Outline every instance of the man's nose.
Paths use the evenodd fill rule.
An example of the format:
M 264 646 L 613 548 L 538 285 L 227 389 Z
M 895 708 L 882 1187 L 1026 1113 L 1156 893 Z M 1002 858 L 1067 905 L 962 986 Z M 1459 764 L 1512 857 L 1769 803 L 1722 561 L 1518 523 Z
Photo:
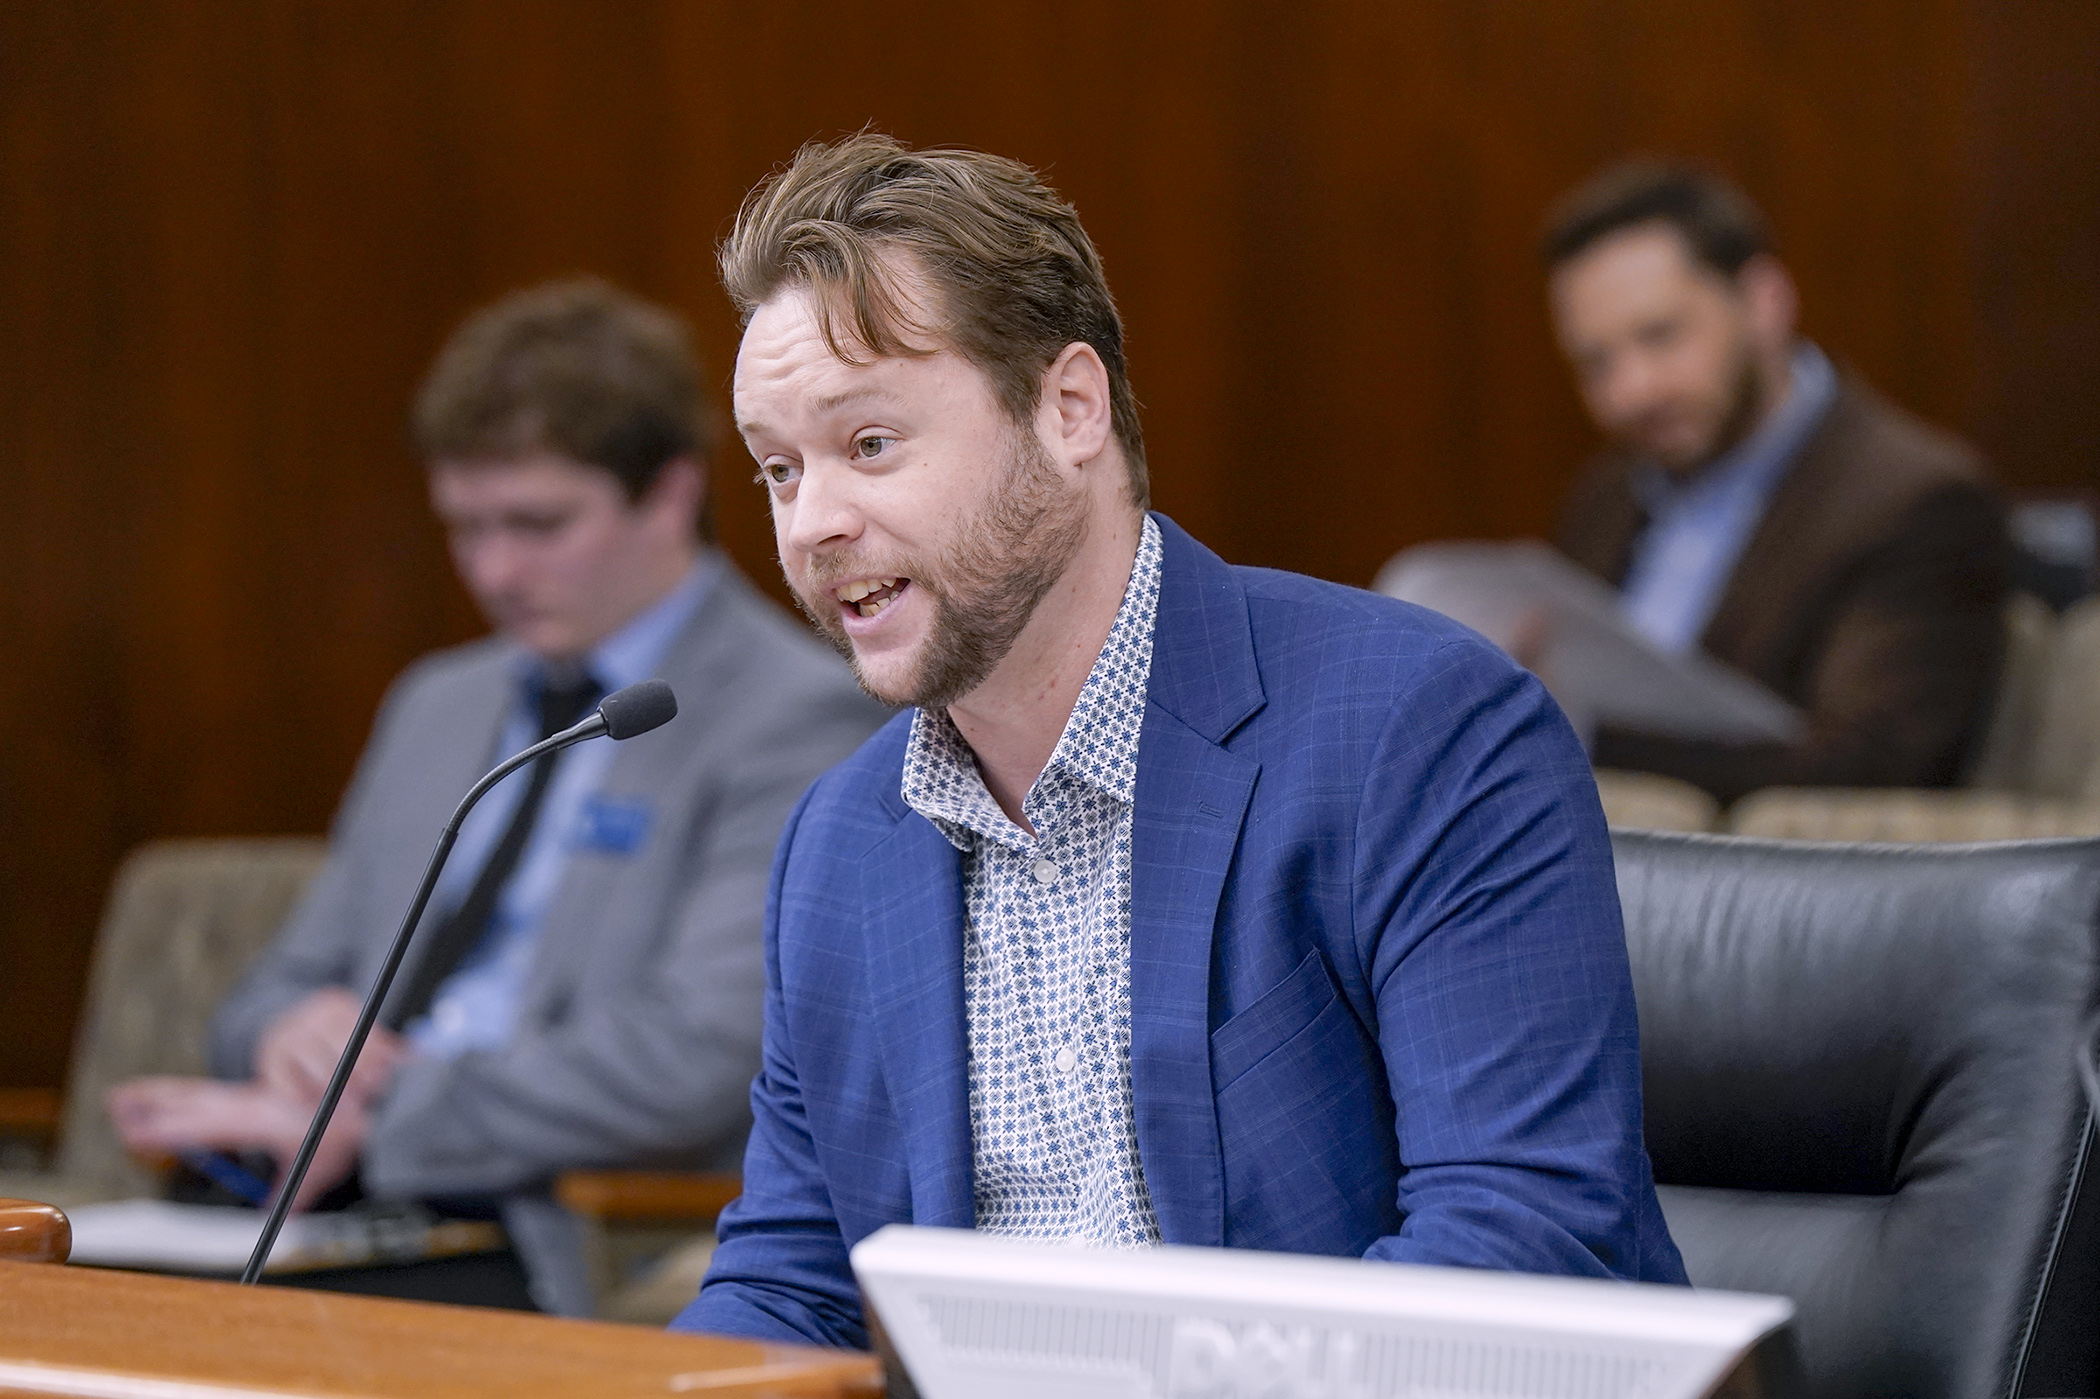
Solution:
M 480 595 L 496 595 L 509 591 L 518 583 L 523 571 L 523 551 L 508 531 L 498 529 L 485 532 L 472 539 L 459 552 L 459 565 L 471 590 Z
M 1611 417 L 1622 422 L 1644 416 L 1667 397 L 1666 386 L 1652 357 L 1637 352 L 1618 355 L 1604 384 L 1603 400 Z
M 833 470 L 822 467 L 806 467 L 789 510 L 783 542 L 795 552 L 810 553 L 852 542 L 859 535 L 862 525 L 853 473 L 848 470 Z

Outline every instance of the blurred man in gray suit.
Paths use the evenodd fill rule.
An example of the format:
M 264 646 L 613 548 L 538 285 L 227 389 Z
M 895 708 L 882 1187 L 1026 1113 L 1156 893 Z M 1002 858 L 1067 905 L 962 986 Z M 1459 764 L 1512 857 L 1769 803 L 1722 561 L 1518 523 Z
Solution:
M 885 717 L 825 646 L 755 590 L 711 544 L 706 423 L 695 364 L 677 320 L 596 281 L 520 292 L 470 318 L 441 353 L 416 405 L 415 428 L 456 566 L 497 635 L 419 660 L 393 686 L 335 824 L 329 862 L 277 941 L 218 1013 L 211 1047 L 216 1080 L 138 1080 L 111 1095 L 119 1129 L 136 1149 L 265 1153 L 280 1170 L 293 1154 L 444 820 L 472 782 L 500 758 L 578 720 L 604 694 L 652 676 L 671 682 L 682 712 L 669 726 L 624 744 L 586 743 L 511 777 L 472 813 L 305 1188 L 306 1204 L 353 1177 L 372 1195 L 500 1207 L 542 1306 L 579 1308 L 545 1185 L 562 1168 L 629 1165 L 735 1170 L 748 1124 L 747 1089 L 758 1063 L 763 975 L 759 927 L 773 845 L 793 804 L 816 775 L 851 752 Z

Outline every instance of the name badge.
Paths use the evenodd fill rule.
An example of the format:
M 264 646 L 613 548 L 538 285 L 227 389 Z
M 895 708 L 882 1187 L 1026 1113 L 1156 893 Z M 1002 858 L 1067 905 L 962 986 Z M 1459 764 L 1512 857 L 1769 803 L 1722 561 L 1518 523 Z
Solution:
M 594 797 L 583 808 L 573 843 L 573 849 L 610 855 L 629 856 L 637 852 L 645 843 L 653 821 L 653 810 L 645 803 Z

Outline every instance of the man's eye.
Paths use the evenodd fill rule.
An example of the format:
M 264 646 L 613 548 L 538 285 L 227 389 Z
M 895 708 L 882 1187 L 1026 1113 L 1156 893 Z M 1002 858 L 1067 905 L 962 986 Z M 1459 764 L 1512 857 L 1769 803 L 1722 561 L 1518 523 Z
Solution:
M 760 465 L 760 483 L 776 486 L 784 486 L 793 482 L 799 474 L 801 468 L 792 462 L 780 461 L 768 461 Z
M 856 438 L 853 450 L 857 457 L 867 459 L 877 456 L 896 439 L 873 435 Z

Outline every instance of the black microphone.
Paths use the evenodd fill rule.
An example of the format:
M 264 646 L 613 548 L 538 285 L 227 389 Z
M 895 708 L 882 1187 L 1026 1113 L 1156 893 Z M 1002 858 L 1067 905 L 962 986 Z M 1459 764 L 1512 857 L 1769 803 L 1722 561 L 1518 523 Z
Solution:
M 589 717 L 505 760 L 475 784 L 461 801 L 441 833 L 412 902 L 365 1001 L 301 1145 L 279 1189 L 259 1239 L 239 1281 L 245 1285 L 257 1282 L 369 1035 L 466 815 L 490 789 L 514 772 L 546 754 L 602 735 L 620 741 L 651 731 L 675 717 L 678 705 L 670 685 L 658 678 L 628 686 L 605 698 Z
M 677 714 L 677 702 L 670 686 L 660 679 L 651 679 L 624 688 L 603 699 L 595 714 L 567 733 L 599 725 L 595 732 L 578 734 L 587 738 L 600 731 L 617 742 L 645 733 L 666 723 Z

